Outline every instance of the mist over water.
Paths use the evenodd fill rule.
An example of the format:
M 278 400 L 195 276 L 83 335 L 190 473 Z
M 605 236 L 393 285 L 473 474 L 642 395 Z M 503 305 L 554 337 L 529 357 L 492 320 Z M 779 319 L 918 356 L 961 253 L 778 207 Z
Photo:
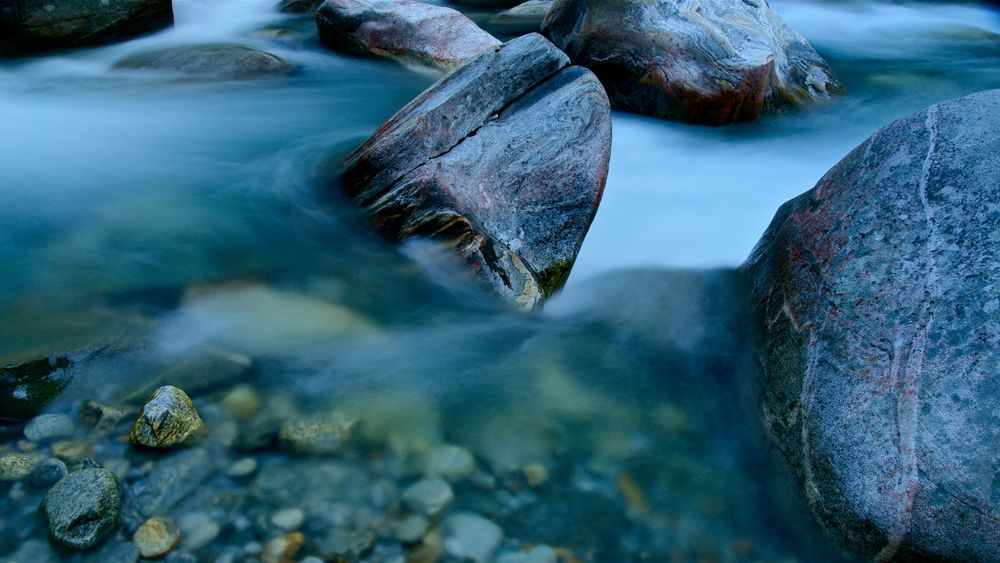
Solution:
M 403 449 L 444 440 L 461 444 L 497 468 L 542 462 L 567 481 L 599 491 L 626 489 L 645 527 L 622 540 L 663 552 L 739 561 L 747 542 L 758 559 L 840 560 L 818 533 L 756 427 L 752 328 L 724 270 L 689 270 L 737 266 L 744 260 L 781 203 L 811 187 L 829 168 L 883 124 L 934 102 L 1000 86 L 1000 17 L 994 9 L 971 3 L 856 2 L 773 0 L 773 7 L 823 55 L 843 80 L 849 94 L 817 107 L 781 112 L 754 123 L 720 128 L 695 127 L 615 112 L 611 168 L 604 198 L 566 289 L 539 315 L 517 315 L 456 278 L 419 247 L 396 248 L 376 236 L 348 199 L 332 190 L 329 177 L 343 159 L 388 117 L 441 76 L 438 72 L 331 52 L 320 48 L 311 19 L 277 14 L 272 0 L 175 0 L 176 24 L 172 29 L 116 45 L 0 62 L 0 365 L 78 350 L 101 350 L 53 408 L 67 410 L 83 399 L 134 400 L 170 368 L 222 352 L 252 359 L 256 368 L 247 381 L 268 397 L 293 402 L 304 411 L 346 407 Z M 128 55 L 164 46 L 235 41 L 272 52 L 297 66 L 293 76 L 241 82 L 216 82 L 111 68 Z M 189 388 L 196 401 L 214 402 L 230 381 Z M 632 481 L 644 492 L 636 504 Z

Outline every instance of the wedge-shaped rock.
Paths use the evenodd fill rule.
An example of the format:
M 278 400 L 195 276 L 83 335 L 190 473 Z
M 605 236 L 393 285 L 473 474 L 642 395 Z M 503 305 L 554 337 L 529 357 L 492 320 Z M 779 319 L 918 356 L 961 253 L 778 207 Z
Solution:
M 797 105 L 821 99 L 842 88 L 829 67 L 802 36 L 787 27 L 765 0 L 557 0 L 542 26 L 545 34 L 571 57 L 574 63 L 588 67 L 600 77 L 616 107 L 678 121 L 715 125 L 755 119 L 764 111 L 788 104 Z
M 113 42 L 137 35 L 158 30 L 173 24 L 172 0 L 5 0 L 0 3 L 0 56 L 9 56 L 47 49 L 86 46 Z
M 331 48 L 351 53 L 383 56 L 452 69 L 501 43 L 459 12 L 450 8 L 409 0 L 325 0 L 316 13 L 320 41 Z
M 598 206 L 607 175 L 611 136 L 609 102 L 597 78 L 581 67 L 568 67 L 567 57 L 536 33 L 513 40 L 475 59 L 435 84 L 384 124 L 350 159 L 343 183 L 389 237 L 400 240 L 421 236 L 448 243 L 497 292 L 529 310 L 563 285 Z
M 768 429 L 799 475 L 811 507 L 827 529 L 870 561 L 1000 561 L 1000 318 L 1000 89 L 939 104 L 883 128 L 834 167 L 812 190 L 783 206 L 745 267 L 752 280 L 755 309 L 763 327 L 762 352 L 764 411 Z

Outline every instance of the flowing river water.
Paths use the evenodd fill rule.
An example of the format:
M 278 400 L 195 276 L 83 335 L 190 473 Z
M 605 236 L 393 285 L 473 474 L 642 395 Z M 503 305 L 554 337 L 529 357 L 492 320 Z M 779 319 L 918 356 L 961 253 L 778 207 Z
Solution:
M 502 555 L 535 543 L 552 545 L 589 561 L 836 561 L 839 554 L 814 527 L 792 481 L 759 433 L 753 396 L 752 332 L 724 268 L 740 265 L 781 203 L 810 187 L 837 161 L 884 123 L 938 101 L 1000 86 L 1000 13 L 979 4 L 812 0 L 772 0 L 773 8 L 812 43 L 844 81 L 848 93 L 824 105 L 767 116 L 756 123 L 720 128 L 694 127 L 616 112 L 611 168 L 604 199 L 565 291 L 537 315 L 518 315 L 439 270 L 419 246 L 393 247 L 374 234 L 350 202 L 328 187 L 330 170 L 384 120 L 440 76 L 435 71 L 333 53 L 320 47 L 310 18 L 278 14 L 272 0 L 176 0 L 174 28 L 120 44 L 0 63 L 0 366 L 67 352 L 84 358 L 73 371 L 73 382 L 48 411 L 74 414 L 81 402 L 93 399 L 134 408 L 160 383 L 187 388 L 209 426 L 213 461 L 220 469 L 244 455 L 232 447 L 246 421 L 233 414 L 234 393 L 260 403 L 258 416 L 320 417 L 334 409 L 361 420 L 353 446 L 337 457 L 290 457 L 277 448 L 252 451 L 261 473 L 247 482 L 215 472 L 165 511 L 175 518 L 206 513 L 220 528 L 206 545 L 179 548 L 195 560 L 253 560 L 254 546 L 281 532 L 266 517 L 284 508 L 305 510 L 303 556 L 346 553 L 344 530 L 377 536 L 348 558 L 397 562 L 406 550 L 379 526 L 361 520 L 398 517 L 391 501 L 365 501 L 330 475 L 331 468 L 359 474 L 364 487 L 402 489 L 419 477 L 426 453 L 441 443 L 457 444 L 474 453 L 480 471 L 455 487 L 454 510 L 486 515 L 503 529 Z M 155 46 L 236 41 L 278 54 L 298 68 L 292 76 L 239 82 L 199 81 L 111 68 L 120 58 Z M 35 518 L 40 493 L 0 486 L 0 559 L 45 537 Z M 94 459 L 117 466 L 127 492 L 160 462 L 110 442 L 89 444 Z M 469 15 L 489 28 L 490 14 L 470 9 Z M 9 433 L 0 452 L 18 447 Z M 308 488 L 280 484 L 290 475 Z M 95 441 L 79 428 L 72 440 Z M 332 518 L 342 504 L 356 511 Z

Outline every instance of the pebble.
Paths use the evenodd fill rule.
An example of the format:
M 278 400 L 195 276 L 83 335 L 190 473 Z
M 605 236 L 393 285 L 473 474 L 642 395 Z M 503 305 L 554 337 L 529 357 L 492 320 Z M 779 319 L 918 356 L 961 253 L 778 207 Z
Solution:
M 542 463 L 530 463 L 523 468 L 523 473 L 528 484 L 532 487 L 539 487 L 546 483 L 551 478 L 547 469 Z
M 418 542 L 427 532 L 429 525 L 427 518 L 419 515 L 411 515 L 395 523 L 392 528 L 394 537 L 402 543 L 410 544 Z
M 265 545 L 261 554 L 261 559 L 263 563 L 292 563 L 296 554 L 300 550 L 304 543 L 304 537 L 302 533 L 297 532 L 294 532 L 272 539 Z
M 32 419 L 24 428 L 24 436 L 29 440 L 36 442 L 41 442 L 56 438 L 72 436 L 75 430 L 75 426 L 71 418 L 62 414 L 43 414 Z
M 298 529 L 303 523 L 305 518 L 305 514 L 303 510 L 298 508 L 290 508 L 277 511 L 272 515 L 270 520 L 273 525 L 286 531 L 292 531 Z
M 157 448 L 167 448 L 192 442 L 204 436 L 208 432 L 192 401 L 184 391 L 176 387 L 167 385 L 156 390 L 152 396 L 143 407 L 131 430 L 130 437 L 131 444 Z
M 63 461 L 53 458 L 44 461 L 33 470 L 28 479 L 28 483 L 33 487 L 37 489 L 47 489 L 54 485 L 68 474 L 67 466 Z
M 104 405 L 95 401 L 89 401 L 81 407 L 78 417 L 82 423 L 100 432 L 109 432 L 114 430 L 119 422 L 127 413 L 123 410 Z
M 335 413 L 330 418 L 321 420 L 294 420 L 284 422 L 281 426 L 278 437 L 282 446 L 293 453 L 319 455 L 327 455 L 339 452 L 349 439 L 357 421 Z
M 154 517 L 149 519 L 137 529 L 133 536 L 133 540 L 143 558 L 157 558 L 162 557 L 174 550 L 180 542 L 181 532 L 179 526 L 172 520 L 160 517 Z
M 234 417 L 240 420 L 245 420 L 251 418 L 260 410 L 262 403 L 260 396 L 252 387 L 245 385 L 237 385 L 221 401 L 222 406 L 231 412 Z
M 240 478 L 247 477 L 256 472 L 258 465 L 257 459 L 250 457 L 246 457 L 235 461 L 226 471 L 227 476 L 235 478 Z
M 447 482 L 439 478 L 427 478 L 415 483 L 404 490 L 402 496 L 404 503 L 413 511 L 422 513 L 428 516 L 438 515 L 454 498 L 454 493 Z
M 467 450 L 458 446 L 445 444 L 437 446 L 428 453 L 426 463 L 425 473 L 432 477 L 440 477 L 452 482 L 467 478 L 474 474 L 477 468 L 473 455 Z
M 121 507 L 121 499 L 118 482 L 113 473 L 104 469 L 90 468 L 71 473 L 54 485 L 47 493 L 42 503 L 42 511 L 48 526 L 50 538 L 58 545 L 64 548 L 74 550 L 84 550 L 95 546 L 117 528 Z
M 5 454 L 0 457 L 0 481 L 18 481 L 28 477 L 34 470 L 41 461 L 37 456 L 20 454 Z
M 86 458 L 93 458 L 94 454 L 93 447 L 89 444 L 84 442 L 70 441 L 57 441 L 52 444 L 50 448 L 53 456 L 67 462 L 74 460 Z M 72 473 L 73 469 L 68 462 L 67 465 Z
M 191 550 L 197 550 L 209 544 L 217 538 L 221 531 L 221 527 L 211 516 L 204 512 L 195 512 L 184 515 L 178 521 L 181 531 L 182 543 L 185 548 Z
M 445 537 L 444 543 L 445 551 L 450 555 L 461 560 L 470 560 L 476 563 L 483 563 L 490 561 L 503 540 L 503 531 L 497 524 L 477 514 L 471 513 L 458 513 L 449 517 L 444 521 L 443 526 Z
M 558 563 L 558 559 L 556 551 L 552 548 L 548 546 L 543 545 L 534 547 L 528 553 L 507 553 L 497 558 L 497 563 Z

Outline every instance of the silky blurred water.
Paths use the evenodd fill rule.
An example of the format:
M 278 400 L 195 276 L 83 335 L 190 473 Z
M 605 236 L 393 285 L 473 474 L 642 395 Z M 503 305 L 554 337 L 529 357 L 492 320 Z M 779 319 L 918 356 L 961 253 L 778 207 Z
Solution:
M 310 19 L 279 15 L 270 0 L 175 0 L 176 24 L 172 29 L 117 45 L 0 62 L 0 365 L 78 350 L 108 351 L 84 370 L 56 408 L 91 398 L 135 400 L 164 368 L 219 350 L 254 360 L 254 385 L 273 394 L 289 394 L 308 408 L 347 404 L 373 427 L 414 442 L 452 441 L 464 444 L 500 471 L 534 461 L 558 469 L 581 459 L 598 475 L 629 475 L 646 492 L 640 511 L 653 536 L 638 541 L 654 551 L 725 560 L 795 558 L 810 561 L 839 557 L 811 528 L 792 488 L 757 430 L 753 400 L 752 332 L 725 272 L 688 270 L 739 265 L 782 202 L 812 186 L 835 163 L 882 124 L 938 101 L 1000 85 L 1000 15 L 972 3 L 860 2 L 775 0 L 772 5 L 827 58 L 849 92 L 827 104 L 765 117 L 757 123 L 721 128 L 692 127 L 616 112 L 611 170 L 604 199 L 564 294 L 539 315 L 521 316 L 435 267 L 419 247 L 395 248 L 375 235 L 350 202 L 327 188 L 329 171 L 384 120 L 440 76 L 434 71 L 333 53 L 320 48 Z M 275 53 L 297 66 L 293 76 L 240 82 L 193 81 L 110 68 L 119 59 L 154 47 L 234 40 Z

